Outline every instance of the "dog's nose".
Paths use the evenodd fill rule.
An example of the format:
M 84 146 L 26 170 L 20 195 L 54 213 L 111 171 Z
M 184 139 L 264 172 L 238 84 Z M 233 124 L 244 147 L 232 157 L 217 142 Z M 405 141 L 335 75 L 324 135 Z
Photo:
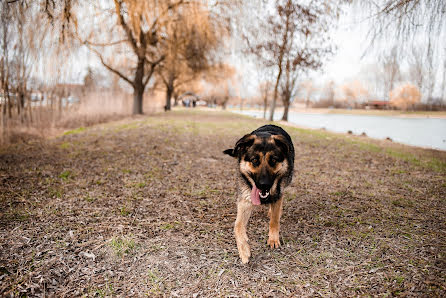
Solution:
M 270 184 L 259 184 L 259 189 L 261 190 L 265 190 L 265 191 L 270 189 L 272 185 Z
M 259 180 L 259 189 L 264 190 L 268 190 L 272 187 L 272 183 L 271 179 L 268 178 L 270 177 L 261 177 Z

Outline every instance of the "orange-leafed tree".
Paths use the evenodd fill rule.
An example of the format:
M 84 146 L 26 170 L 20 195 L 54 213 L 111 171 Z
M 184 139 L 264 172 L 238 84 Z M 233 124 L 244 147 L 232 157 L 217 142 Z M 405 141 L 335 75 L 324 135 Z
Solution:
M 165 33 L 169 37 L 165 45 L 165 59 L 160 63 L 157 73 L 157 78 L 161 81 L 165 88 L 166 94 L 166 101 L 165 110 L 171 110 L 171 97 L 176 94 L 177 90 L 181 87 L 187 90 L 187 85 L 198 79 L 200 75 L 208 71 L 212 71 L 213 63 L 213 56 L 214 52 L 226 33 L 225 29 L 210 13 L 208 7 L 200 2 L 191 2 L 181 8 L 170 20 Z
M 406 84 L 396 88 L 390 92 L 389 96 L 390 100 L 390 104 L 395 107 L 404 110 L 408 110 L 413 108 L 416 104 L 420 102 L 421 98 L 421 94 L 418 88 L 411 84 Z
M 95 5 L 85 4 L 87 8 L 94 9 L 94 23 L 88 28 L 78 28 L 77 34 L 80 40 L 91 50 L 96 53 L 104 67 L 111 72 L 117 75 L 131 86 L 133 90 L 133 114 L 143 114 L 143 98 L 146 87 L 159 66 L 167 57 L 168 44 L 173 35 L 166 34 L 173 19 L 172 15 L 177 15 L 181 7 L 188 5 L 190 1 L 182 0 L 168 0 L 164 1 L 148 0 L 144 1 L 130 0 L 115 0 L 110 5 L 99 2 Z M 81 31 L 91 29 L 87 34 Z
M 363 100 L 368 94 L 368 90 L 364 87 L 360 81 L 356 80 L 343 85 L 341 88 L 344 94 L 345 98 L 346 104 L 350 106 L 354 106 L 356 102 Z

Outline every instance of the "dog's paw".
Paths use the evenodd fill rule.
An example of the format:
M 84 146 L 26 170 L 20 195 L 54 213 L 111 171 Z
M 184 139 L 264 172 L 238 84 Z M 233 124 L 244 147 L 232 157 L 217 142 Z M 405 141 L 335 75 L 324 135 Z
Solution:
M 280 246 L 279 234 L 278 233 L 276 234 L 270 234 L 267 243 L 270 247 L 271 249 L 275 248 L 279 248 Z
M 251 255 L 249 244 L 246 242 L 243 243 L 239 245 L 238 246 L 239 255 L 243 264 L 249 263 L 248 262 Z

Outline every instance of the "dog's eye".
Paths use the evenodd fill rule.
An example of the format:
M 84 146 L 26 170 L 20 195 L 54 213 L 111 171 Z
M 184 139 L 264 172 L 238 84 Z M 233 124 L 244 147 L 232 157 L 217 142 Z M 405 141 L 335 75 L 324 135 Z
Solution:
M 278 159 L 274 157 L 271 157 L 269 160 L 269 164 L 272 166 L 274 166 L 278 161 Z
M 259 159 L 257 158 L 253 158 L 252 160 L 251 158 L 251 162 L 254 166 L 258 166 L 259 164 Z

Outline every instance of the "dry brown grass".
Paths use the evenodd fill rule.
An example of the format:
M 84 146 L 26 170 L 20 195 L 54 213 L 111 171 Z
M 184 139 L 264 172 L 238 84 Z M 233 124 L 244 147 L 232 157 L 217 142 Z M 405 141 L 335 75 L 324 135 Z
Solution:
M 131 115 L 132 99 L 131 95 L 121 92 L 91 92 L 87 94 L 80 99 L 80 103 L 61 108 L 56 102 L 52 105 L 36 105 L 31 108 L 27 106 L 25 113 L 18 115 L 16 110 L 13 109 L 12 117 L 2 115 L 0 111 L 0 145 L 11 144 L 33 140 L 57 136 L 67 130 L 82 126 L 90 126 L 95 124 L 108 122 L 114 120 L 122 119 Z M 146 94 L 143 106 L 145 114 L 152 114 L 163 110 L 164 102 L 164 95 L 160 91 L 153 94 Z
M 232 230 L 235 217 L 235 162 L 221 152 L 233 145 L 240 136 L 265 122 L 225 113 L 197 112 L 190 110 L 128 120 L 75 130 L 52 140 L 10 146 L 2 149 L 0 155 L 0 294 L 4 296 L 30 295 L 87 296 L 303 296 L 445 296 L 445 222 L 446 206 L 445 153 L 392 145 L 322 132 L 287 127 L 296 148 L 296 169 L 294 182 L 286 192 L 281 234 L 283 246 L 271 251 L 266 245 L 268 221 L 265 208 L 257 208 L 250 221 L 249 230 L 253 257 L 247 266 L 240 265 Z

